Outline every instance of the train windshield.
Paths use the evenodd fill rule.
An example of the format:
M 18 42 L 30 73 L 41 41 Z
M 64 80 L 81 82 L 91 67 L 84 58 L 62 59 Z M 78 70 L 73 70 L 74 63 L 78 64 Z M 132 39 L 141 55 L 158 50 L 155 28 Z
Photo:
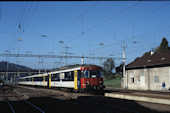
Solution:
M 90 73 L 90 77 L 93 78 L 102 78 L 102 71 L 95 71 L 91 70 Z
M 83 70 L 85 71 L 81 71 L 81 77 L 84 78 L 102 78 L 103 76 L 102 75 L 102 71 L 90 70 L 91 71 L 87 70 Z

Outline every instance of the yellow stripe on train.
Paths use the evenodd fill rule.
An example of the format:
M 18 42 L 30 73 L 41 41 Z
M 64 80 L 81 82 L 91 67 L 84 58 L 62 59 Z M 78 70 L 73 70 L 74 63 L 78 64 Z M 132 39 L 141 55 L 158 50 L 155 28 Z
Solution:
M 51 87 L 51 74 L 49 74 L 49 87 Z
M 77 84 L 77 80 L 78 74 L 76 69 L 74 72 L 74 89 L 78 89 Z
M 43 85 L 45 88 L 45 76 L 43 76 Z

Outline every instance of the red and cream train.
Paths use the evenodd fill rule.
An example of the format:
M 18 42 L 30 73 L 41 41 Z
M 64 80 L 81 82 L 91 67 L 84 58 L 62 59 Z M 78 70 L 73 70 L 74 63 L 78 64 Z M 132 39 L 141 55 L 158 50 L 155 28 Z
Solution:
M 94 91 L 103 91 L 104 86 L 103 83 L 102 67 L 95 65 L 72 65 L 74 66 L 69 66 L 61 68 L 55 71 L 42 74 L 40 74 L 28 76 L 18 78 L 18 82 L 19 84 L 37 86 L 51 87 L 66 88 L 82 92 L 91 90 Z

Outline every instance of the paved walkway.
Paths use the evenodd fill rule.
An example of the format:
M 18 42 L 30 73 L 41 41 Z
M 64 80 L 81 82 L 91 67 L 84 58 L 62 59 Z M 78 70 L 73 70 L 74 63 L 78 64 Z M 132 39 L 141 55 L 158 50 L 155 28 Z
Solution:
M 110 97 L 124 99 L 138 101 L 140 101 L 154 103 L 163 104 L 170 105 L 170 92 L 168 91 L 151 91 L 135 90 L 119 89 L 112 88 L 110 87 L 106 87 L 106 89 L 110 92 L 105 93 L 106 98 L 107 97 Z

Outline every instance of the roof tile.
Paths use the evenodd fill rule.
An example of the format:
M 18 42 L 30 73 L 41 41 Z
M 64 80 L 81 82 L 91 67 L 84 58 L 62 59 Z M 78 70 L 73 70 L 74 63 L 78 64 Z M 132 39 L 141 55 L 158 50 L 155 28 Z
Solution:
M 168 52 L 161 52 L 152 54 L 154 55 L 149 54 L 145 54 L 145 55 L 137 59 L 126 66 L 126 68 L 134 68 L 138 67 L 151 66 L 161 65 L 166 64 L 170 64 L 170 51 L 166 51 Z

